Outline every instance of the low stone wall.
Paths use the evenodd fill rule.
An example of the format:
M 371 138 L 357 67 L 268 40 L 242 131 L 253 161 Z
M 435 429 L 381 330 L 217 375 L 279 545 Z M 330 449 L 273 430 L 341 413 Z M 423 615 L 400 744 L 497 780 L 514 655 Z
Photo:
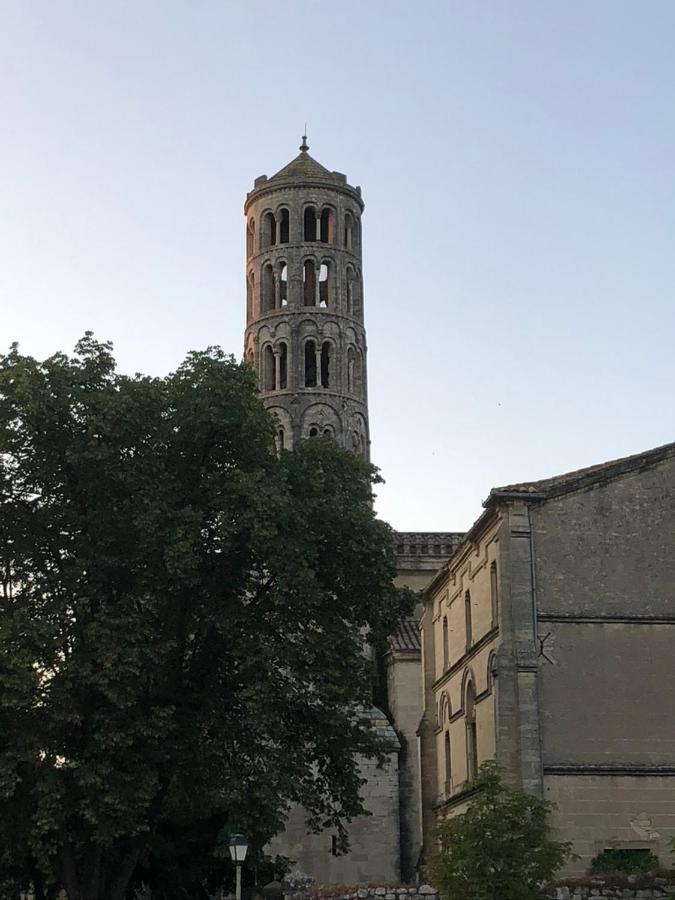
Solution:
M 675 873 L 664 876 L 651 875 L 605 876 L 590 876 L 583 879 L 571 880 L 554 884 L 543 891 L 541 900 L 675 900 Z M 428 885 L 409 887 L 332 885 L 323 887 L 315 887 L 306 892 L 284 892 L 284 900 L 438 900 L 437 890 Z
M 553 885 L 543 893 L 548 900 L 618 900 L 631 900 L 660 900 L 675 897 L 675 874 L 664 877 L 654 875 L 602 876 L 594 876 Z
M 321 887 L 313 887 L 308 892 L 290 893 L 285 890 L 284 895 L 285 900 L 437 900 L 438 894 L 436 890 L 429 885 L 409 886 L 386 886 L 364 885 L 355 886 L 337 885 L 332 885 Z

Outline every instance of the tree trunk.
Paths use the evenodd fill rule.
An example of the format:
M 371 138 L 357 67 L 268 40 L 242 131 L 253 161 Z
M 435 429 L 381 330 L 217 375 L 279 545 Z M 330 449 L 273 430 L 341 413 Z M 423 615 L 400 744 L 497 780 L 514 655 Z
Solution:
M 107 850 L 99 845 L 89 845 L 77 861 L 73 846 L 69 844 L 63 846 L 54 863 L 55 870 L 63 886 L 69 900 L 124 900 L 130 882 L 145 846 L 147 838 L 139 836 L 131 841 L 125 850 L 120 854 L 113 849 Z

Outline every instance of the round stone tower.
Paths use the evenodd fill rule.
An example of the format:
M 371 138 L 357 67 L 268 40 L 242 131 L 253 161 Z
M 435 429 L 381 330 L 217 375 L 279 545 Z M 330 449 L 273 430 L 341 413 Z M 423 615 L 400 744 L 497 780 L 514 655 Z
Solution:
M 328 171 L 309 155 L 305 136 L 298 156 L 273 177 L 259 176 L 245 202 L 246 234 L 247 321 L 245 336 L 245 359 L 255 368 L 263 402 L 278 418 L 277 444 L 289 450 L 297 439 L 328 435 L 349 449 L 369 459 L 365 330 L 364 326 L 361 251 L 361 217 L 364 207 L 360 187 L 351 187 L 343 174 Z

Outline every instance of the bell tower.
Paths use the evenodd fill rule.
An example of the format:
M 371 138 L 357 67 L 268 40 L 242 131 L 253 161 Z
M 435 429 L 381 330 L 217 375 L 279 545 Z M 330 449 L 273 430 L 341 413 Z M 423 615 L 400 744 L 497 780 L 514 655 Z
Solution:
M 305 135 L 298 156 L 271 178 L 258 176 L 245 201 L 247 310 L 245 338 L 245 358 L 255 369 L 263 403 L 278 418 L 277 445 L 288 450 L 301 438 L 329 435 L 345 447 L 369 459 L 366 360 L 366 341 L 363 312 L 361 218 L 364 207 L 360 187 L 349 186 L 345 175 L 327 170 L 309 155 Z

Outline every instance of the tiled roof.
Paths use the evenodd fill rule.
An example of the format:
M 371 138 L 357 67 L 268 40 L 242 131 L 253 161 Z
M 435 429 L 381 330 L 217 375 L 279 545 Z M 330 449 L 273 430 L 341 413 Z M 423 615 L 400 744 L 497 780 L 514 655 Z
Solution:
M 397 631 L 390 639 L 390 646 L 393 651 L 420 651 L 420 636 L 418 627 L 416 621 L 412 620 L 404 620 L 399 626 Z
M 298 156 L 269 179 L 268 183 L 278 179 L 288 179 L 292 178 L 301 179 L 310 179 L 314 177 L 327 178 L 334 179 L 334 175 L 309 155 L 306 151 L 302 151 Z
M 547 497 L 591 484 L 595 482 L 648 467 L 675 455 L 675 442 L 641 453 L 591 466 L 542 480 L 512 484 L 492 489 L 486 503 L 493 499 L 510 495 L 518 495 Z

